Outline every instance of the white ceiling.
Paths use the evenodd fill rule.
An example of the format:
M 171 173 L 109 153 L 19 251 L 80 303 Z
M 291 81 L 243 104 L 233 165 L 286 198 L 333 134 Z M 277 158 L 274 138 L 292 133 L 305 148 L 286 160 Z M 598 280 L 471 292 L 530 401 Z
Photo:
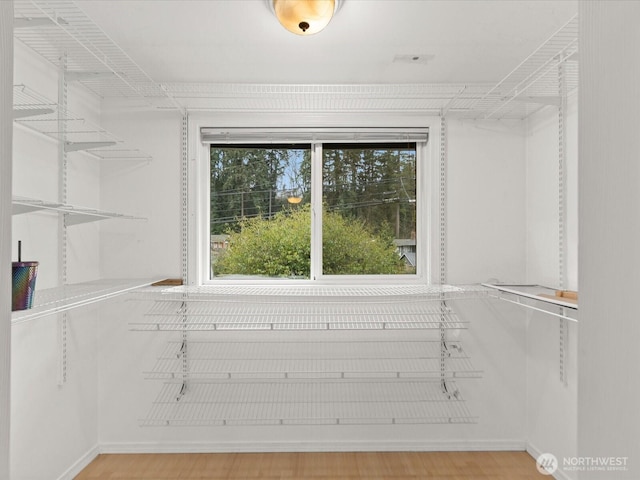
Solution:
M 265 0 L 78 0 L 77 5 L 157 83 L 169 83 L 320 84 L 397 84 L 498 82 L 577 13 L 577 0 L 343 0 L 340 10 L 326 29 L 315 36 L 301 37 L 290 33 L 280 26 Z M 426 56 L 427 62 L 393 62 L 396 56 Z

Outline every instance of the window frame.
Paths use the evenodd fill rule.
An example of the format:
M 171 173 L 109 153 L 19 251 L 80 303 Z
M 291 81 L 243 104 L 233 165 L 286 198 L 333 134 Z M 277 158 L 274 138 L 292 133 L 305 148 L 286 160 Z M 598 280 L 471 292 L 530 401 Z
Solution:
M 311 184 L 312 205 L 311 274 L 309 279 L 251 278 L 244 279 L 210 278 L 210 228 L 209 224 L 210 186 L 210 144 L 221 142 L 205 138 L 204 133 L 221 121 L 202 118 L 189 118 L 188 128 L 189 148 L 187 155 L 187 240 L 185 256 L 187 264 L 187 285 L 247 285 L 251 284 L 270 285 L 361 285 L 366 284 L 403 285 L 438 283 L 433 275 L 436 270 L 439 255 L 437 251 L 438 214 L 437 203 L 439 192 L 438 157 L 440 150 L 440 118 L 430 118 L 412 126 L 387 128 L 383 127 L 370 128 L 340 127 L 251 128 L 237 127 L 249 135 L 255 131 L 255 141 L 245 137 L 235 143 L 251 144 L 265 144 L 265 135 L 272 131 L 296 133 L 287 143 L 310 144 L 312 154 L 322 159 L 322 143 L 350 143 L 342 136 L 364 131 L 396 132 L 421 130 L 428 133 L 428 141 L 416 143 L 416 170 L 417 180 L 416 203 L 416 237 L 419 243 L 418 263 L 415 274 L 401 275 L 326 275 L 321 273 L 322 249 L 322 216 L 316 206 L 322 205 L 322 162 L 312 162 Z M 326 140 L 335 131 L 339 138 L 334 141 Z M 285 143 L 284 137 L 279 137 L 274 143 Z M 227 131 L 234 132 L 235 127 L 227 127 Z M 364 143 L 375 143 L 369 137 Z M 300 135 L 308 135 L 306 141 Z M 390 139 L 379 139 L 387 143 Z M 317 137 L 325 137 L 320 142 Z

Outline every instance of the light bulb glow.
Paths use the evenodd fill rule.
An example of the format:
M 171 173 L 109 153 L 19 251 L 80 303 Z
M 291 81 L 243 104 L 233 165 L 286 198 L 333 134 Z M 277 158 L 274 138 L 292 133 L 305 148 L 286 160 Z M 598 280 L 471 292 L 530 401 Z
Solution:
M 282 26 L 291 32 L 300 35 L 312 35 L 319 32 L 327 26 L 331 19 L 335 10 L 335 0 L 273 0 L 273 6 L 275 14 Z

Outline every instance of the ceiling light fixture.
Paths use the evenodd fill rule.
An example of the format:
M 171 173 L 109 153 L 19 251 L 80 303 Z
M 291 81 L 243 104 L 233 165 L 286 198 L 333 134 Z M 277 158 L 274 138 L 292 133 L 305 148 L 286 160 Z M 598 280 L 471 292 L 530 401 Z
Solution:
M 305 36 L 312 35 L 321 31 L 328 25 L 337 10 L 340 0 L 272 0 L 270 3 L 274 13 L 283 27 L 294 34 Z

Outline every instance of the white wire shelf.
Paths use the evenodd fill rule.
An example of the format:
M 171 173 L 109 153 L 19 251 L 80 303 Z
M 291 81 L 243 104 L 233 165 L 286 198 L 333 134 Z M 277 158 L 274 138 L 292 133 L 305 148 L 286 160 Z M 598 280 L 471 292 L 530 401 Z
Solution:
M 390 85 L 376 84 L 334 84 L 330 85 L 312 84 L 196 84 L 167 83 L 162 86 L 173 99 L 189 111 L 252 111 L 285 112 L 305 110 L 310 111 L 351 112 L 357 111 L 400 112 L 422 112 L 438 115 L 444 108 L 452 108 L 454 113 L 458 107 L 449 104 L 461 94 L 472 101 L 480 100 L 492 86 L 491 84 L 394 84 Z M 465 105 L 461 104 L 461 112 L 467 111 Z
M 452 381 L 448 383 L 449 393 L 443 393 L 440 382 L 403 381 L 350 382 L 316 381 L 310 382 L 261 382 L 190 383 L 181 394 L 182 384 L 165 383 L 146 418 L 140 421 L 141 426 L 231 426 L 254 425 L 341 425 L 380 424 L 472 423 L 476 421 L 469 411 Z
M 242 379 L 246 380 L 283 379 L 344 379 L 389 378 L 419 379 L 434 378 L 478 378 L 482 373 L 474 367 L 458 342 L 448 342 L 443 354 L 440 349 L 441 343 L 436 341 L 388 341 L 276 342 L 272 341 L 254 342 L 197 342 L 189 341 L 186 348 L 179 342 L 170 342 L 152 370 L 145 375 L 149 379 Z M 188 358 L 188 373 L 183 372 L 185 352 Z
M 466 328 L 467 323 L 458 319 L 456 314 L 449 309 L 441 307 L 430 302 L 393 303 L 377 302 L 356 303 L 352 302 L 304 302 L 292 303 L 288 299 L 270 303 L 244 300 L 240 298 L 234 301 L 201 302 L 197 304 L 174 302 L 156 302 L 147 315 L 150 320 L 131 324 L 133 330 L 149 330 L 153 331 L 172 330 L 353 330 L 380 329 L 461 329 Z
M 69 0 L 15 0 L 14 37 L 53 64 L 60 67 L 64 57 L 69 78 L 80 83 L 100 97 L 131 97 L 144 99 L 146 104 L 151 104 L 168 99 L 166 92 L 156 83 L 81 10 L 79 3 Z
M 16 215 L 39 211 L 51 211 L 64 214 L 66 215 L 65 224 L 69 226 L 101 220 L 110 219 L 141 220 L 147 220 L 144 218 L 118 213 L 77 206 L 18 196 L 14 196 L 12 200 L 12 214 Z
M 470 103 L 467 95 L 462 95 L 452 103 L 451 113 L 461 112 L 462 118 L 489 119 L 512 118 L 525 118 L 547 105 L 560 105 L 560 66 L 564 69 L 563 74 L 568 94 L 574 91 L 578 88 L 578 30 L 579 24 L 577 14 L 516 67 L 503 79 L 483 95 Z
M 67 110 L 62 110 L 60 106 L 24 85 L 14 85 L 14 121 L 18 124 L 44 135 L 54 140 L 64 142 L 66 152 L 85 151 L 98 159 L 111 160 L 129 160 L 150 161 L 153 157 L 137 149 L 130 148 L 120 139 L 101 127 Z
M 30 117 L 42 117 L 53 114 L 59 109 L 57 103 L 45 98 L 21 84 L 13 86 L 13 111 L 14 119 L 18 120 Z
M 488 294 L 488 289 L 479 284 L 469 285 L 322 285 L 260 285 L 220 284 L 216 285 L 190 286 L 186 285 L 151 291 L 150 299 L 159 300 L 175 300 L 202 301 L 213 300 L 218 301 L 223 297 L 241 296 L 242 299 L 253 298 L 267 299 L 280 302 L 283 297 L 288 301 L 307 301 L 311 298 L 317 301 L 325 300 L 331 302 L 337 301 L 342 298 L 346 301 L 351 302 L 356 298 L 373 297 L 398 301 L 429 301 L 448 300 L 483 297 Z
M 443 301 L 448 300 L 485 297 L 488 290 L 481 286 L 419 285 L 405 286 L 322 286 L 296 285 L 282 286 L 207 285 L 200 287 L 184 286 L 165 289 L 157 293 L 145 291 L 142 296 L 156 301 L 146 315 L 147 320 L 130 323 L 132 330 L 153 331 L 178 330 L 182 331 L 213 330 L 349 330 L 412 329 L 467 329 L 467 322 L 461 320 Z
M 578 303 L 566 300 L 562 297 L 556 296 L 556 290 L 551 288 L 539 285 L 518 285 L 488 284 L 482 284 L 491 290 L 490 296 L 505 301 L 519 305 L 526 308 L 571 321 L 578 322 L 577 317 Z
M 70 310 L 102 301 L 107 300 L 149 285 L 158 279 L 116 279 L 112 280 L 99 280 L 75 284 L 71 284 L 48 289 L 36 289 L 34 294 L 33 307 L 29 309 L 12 312 L 12 324 L 17 324 L 54 314 Z

